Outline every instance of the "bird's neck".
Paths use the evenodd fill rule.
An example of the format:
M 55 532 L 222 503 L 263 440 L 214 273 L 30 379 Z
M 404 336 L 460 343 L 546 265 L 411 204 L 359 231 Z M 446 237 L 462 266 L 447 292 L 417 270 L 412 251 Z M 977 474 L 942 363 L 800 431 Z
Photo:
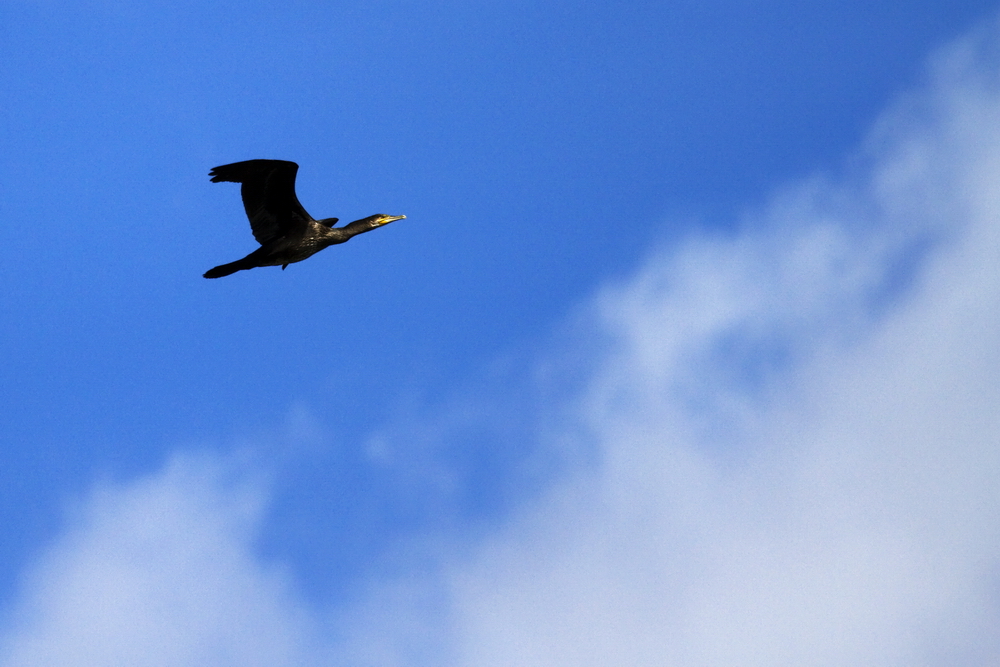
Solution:
M 369 231 L 375 227 L 371 226 L 370 218 L 364 218 L 352 222 L 340 228 L 347 234 L 348 238 L 355 235 Z
M 315 228 L 317 230 L 320 242 L 324 246 L 342 243 L 347 241 L 355 235 L 371 230 L 368 219 L 362 219 L 350 223 L 341 227 L 328 227 L 324 225 L 316 225 Z

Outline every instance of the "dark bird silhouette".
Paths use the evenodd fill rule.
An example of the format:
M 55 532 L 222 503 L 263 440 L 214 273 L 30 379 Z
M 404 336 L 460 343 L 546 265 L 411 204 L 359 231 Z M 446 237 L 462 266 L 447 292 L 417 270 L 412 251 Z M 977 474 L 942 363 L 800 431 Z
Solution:
M 241 195 L 254 237 L 262 246 L 240 260 L 212 268 L 204 274 L 204 278 L 218 278 L 243 270 L 266 266 L 281 266 L 284 270 L 289 264 L 301 261 L 331 245 L 343 243 L 360 234 L 405 217 L 377 214 L 350 223 L 342 227 L 334 227 L 339 218 L 316 220 L 302 207 L 295 194 L 295 181 L 298 165 L 291 161 L 256 159 L 216 167 L 209 172 L 212 182 L 234 182 L 242 184 Z

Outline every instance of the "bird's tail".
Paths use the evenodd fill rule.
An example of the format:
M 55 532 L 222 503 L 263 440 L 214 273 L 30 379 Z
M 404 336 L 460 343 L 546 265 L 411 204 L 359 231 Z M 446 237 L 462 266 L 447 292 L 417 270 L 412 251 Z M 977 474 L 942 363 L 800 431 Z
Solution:
M 213 279 L 230 275 L 238 271 L 254 268 L 255 264 L 248 264 L 244 258 L 230 263 L 214 267 L 203 274 L 203 278 Z

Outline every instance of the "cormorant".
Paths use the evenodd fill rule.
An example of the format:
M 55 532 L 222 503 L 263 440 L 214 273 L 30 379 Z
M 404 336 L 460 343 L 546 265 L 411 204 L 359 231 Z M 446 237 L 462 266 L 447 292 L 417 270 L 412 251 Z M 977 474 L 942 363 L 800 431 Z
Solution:
M 329 246 L 345 242 L 354 236 L 406 217 L 380 214 L 357 220 L 339 228 L 333 226 L 338 222 L 337 218 L 314 220 L 298 201 L 294 187 L 298 165 L 291 161 L 256 159 L 216 167 L 209 172 L 212 182 L 236 182 L 242 184 L 241 195 L 254 237 L 262 246 L 240 260 L 212 268 L 204 274 L 204 278 L 217 278 L 229 275 L 237 271 L 266 266 L 281 266 L 283 270 L 291 263 L 301 261 Z

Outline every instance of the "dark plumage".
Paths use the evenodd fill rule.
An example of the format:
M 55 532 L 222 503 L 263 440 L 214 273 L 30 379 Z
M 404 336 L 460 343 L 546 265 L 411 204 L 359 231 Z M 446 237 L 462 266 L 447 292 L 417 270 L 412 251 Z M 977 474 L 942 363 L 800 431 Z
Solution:
M 298 164 L 288 161 L 256 159 L 216 167 L 210 171 L 211 182 L 236 182 L 242 184 L 241 195 L 254 237 L 262 246 L 240 260 L 212 268 L 204 274 L 204 278 L 217 278 L 229 275 L 237 271 L 266 266 L 282 266 L 301 261 L 331 245 L 343 243 L 356 235 L 406 217 L 377 214 L 350 223 L 342 227 L 334 227 L 338 218 L 314 220 L 298 201 L 294 187 Z

